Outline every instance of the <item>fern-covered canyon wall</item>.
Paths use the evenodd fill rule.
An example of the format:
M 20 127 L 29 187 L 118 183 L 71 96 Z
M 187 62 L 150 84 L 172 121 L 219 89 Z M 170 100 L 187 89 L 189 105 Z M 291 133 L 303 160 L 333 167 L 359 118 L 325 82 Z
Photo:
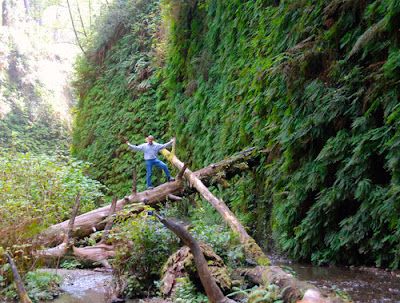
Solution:
M 73 154 L 94 164 L 91 174 L 115 192 L 129 192 L 134 165 L 138 165 L 139 177 L 144 180 L 145 171 L 141 153 L 131 153 L 123 142 L 142 143 L 145 135 L 152 134 L 161 142 L 177 136 L 177 154 L 182 159 L 190 158 L 190 168 L 199 168 L 249 147 L 263 151 L 259 165 L 252 171 L 233 180 L 230 188 L 214 187 L 258 239 L 261 243 L 269 238 L 277 250 L 286 252 L 291 257 L 308 261 L 371 265 L 398 268 L 400 259 L 399 182 L 399 135 L 400 23 L 400 2 L 393 0 L 386 1 L 344 0 L 327 1 L 319 0 L 286 1 L 139 0 L 135 1 L 115 1 L 98 27 L 97 35 L 91 40 L 88 54 L 78 60 L 75 87 L 79 97 L 73 141 Z

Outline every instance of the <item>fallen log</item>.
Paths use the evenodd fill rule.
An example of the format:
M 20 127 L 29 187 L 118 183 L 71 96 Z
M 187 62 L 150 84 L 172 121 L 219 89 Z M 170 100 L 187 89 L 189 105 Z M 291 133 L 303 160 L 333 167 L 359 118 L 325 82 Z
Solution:
M 83 238 L 98 230 L 103 230 L 106 224 L 105 220 L 107 217 L 111 207 L 112 206 L 108 205 L 101 208 L 88 212 L 76 217 L 75 222 L 75 227 L 71 234 L 72 237 L 79 238 Z M 51 226 L 39 236 L 36 240 L 37 243 L 47 246 L 53 246 L 58 244 L 63 241 L 67 227 L 70 221 L 68 220 L 61 223 L 57 224 Z M 116 212 L 121 211 L 125 206 L 129 204 L 129 200 L 124 198 L 125 199 L 118 200 L 116 206 Z M 139 213 L 145 209 L 144 204 L 139 204 L 134 206 L 131 210 L 132 213 Z
M 254 166 L 259 154 L 255 153 L 255 149 L 254 147 L 238 153 L 226 159 L 216 163 L 213 163 L 208 166 L 194 172 L 193 172 L 195 176 L 203 182 L 206 186 L 210 185 L 211 181 L 214 183 L 220 183 L 224 186 L 229 186 L 226 180 L 228 180 L 235 176 L 238 172 L 242 172 L 248 170 L 252 166 Z
M 275 284 L 282 290 L 281 295 L 283 296 L 284 302 L 299 302 L 334 303 L 344 302 L 338 297 L 329 297 L 314 286 L 308 283 L 298 280 L 291 275 L 283 271 L 283 269 L 277 266 L 258 266 L 249 270 L 242 271 L 242 274 L 251 282 L 258 285 L 266 285 Z
M 183 243 L 189 247 L 194 257 L 195 262 L 197 271 L 208 298 L 211 303 L 229 303 L 234 301 L 224 296 L 221 290 L 216 283 L 212 276 L 207 264 L 206 260 L 200 247 L 197 242 L 191 234 L 180 224 L 170 219 L 162 217 L 156 213 L 155 214 L 157 217 L 163 224 L 177 235 L 181 239 Z
M 116 254 L 114 250 L 114 246 L 101 243 L 94 246 L 88 246 L 80 248 L 76 247 L 73 247 L 73 254 L 80 262 L 85 264 L 90 263 L 98 262 L 105 267 L 110 267 L 110 266 L 107 260 L 109 258 L 115 258 Z
M 107 260 L 109 258 L 113 258 L 117 255 L 114 250 L 114 245 L 109 245 L 106 243 L 109 232 L 111 229 L 113 224 L 113 220 L 112 218 L 115 212 L 117 201 L 117 196 L 114 194 L 113 198 L 106 225 L 103 231 L 102 237 L 100 242 L 94 246 L 88 246 L 80 248 L 73 247 L 73 253 L 80 261 L 85 263 L 88 262 L 97 262 L 108 268 L 111 267 Z
M 108 216 L 106 225 L 100 242 L 94 246 L 89 246 L 80 248 L 74 247 L 71 235 L 72 235 L 74 228 L 74 224 L 80 201 L 80 196 L 78 195 L 76 199 L 76 203 L 71 215 L 71 219 L 68 221 L 67 233 L 65 234 L 63 242 L 56 247 L 37 251 L 37 254 L 46 258 L 60 258 L 64 256 L 73 257 L 83 264 L 92 264 L 95 262 L 101 263 L 104 267 L 110 267 L 107 258 L 113 258 L 117 255 L 114 250 L 114 246 L 106 244 L 108 234 L 113 222 L 112 217 L 115 211 L 117 202 L 117 196 L 114 196 Z
M 123 199 L 117 200 L 115 212 L 118 213 L 127 205 L 137 204 L 132 207 L 132 213 L 139 213 L 145 209 L 144 204 L 151 206 L 155 206 L 159 203 L 169 200 L 180 200 L 179 196 L 183 194 L 184 190 L 184 184 L 181 178 L 177 177 L 175 182 L 169 182 L 156 187 L 153 189 L 137 193 L 136 188 L 137 178 L 136 180 L 136 172 L 133 177 L 133 186 L 131 194 Z M 111 205 L 108 205 L 80 215 L 75 218 L 74 228 L 71 234 L 72 237 L 79 238 L 83 238 L 98 230 L 103 230 L 105 226 L 105 219 L 107 218 Z M 231 176 L 235 172 L 237 173 L 249 167 L 245 165 L 246 161 L 252 157 L 252 150 L 249 150 L 206 167 L 194 173 L 196 177 L 206 184 L 220 172 L 227 168 Z M 49 247 L 58 245 L 63 242 L 67 228 L 68 228 L 69 220 L 51 226 L 36 239 L 36 243 Z M 184 164 L 179 161 L 182 169 Z
M 164 149 L 159 152 L 175 166 L 182 171 L 184 171 L 184 175 L 191 185 L 196 188 L 199 193 L 215 208 L 225 221 L 230 228 L 239 235 L 240 242 L 246 246 L 245 250 L 248 255 L 255 260 L 260 265 L 270 265 L 271 263 L 267 257 L 253 238 L 249 236 L 245 228 L 233 213 L 222 200 L 213 195 L 195 173 L 184 167 L 185 166 L 176 156 L 165 149 Z M 207 172 L 207 175 L 203 170 L 203 176 L 206 175 L 210 176 Z M 214 170 L 216 166 L 214 167 L 210 166 L 210 169 Z M 241 159 L 243 158 L 237 157 L 235 159 Z M 229 163 L 229 160 L 224 162 Z M 222 166 L 221 161 L 219 166 Z

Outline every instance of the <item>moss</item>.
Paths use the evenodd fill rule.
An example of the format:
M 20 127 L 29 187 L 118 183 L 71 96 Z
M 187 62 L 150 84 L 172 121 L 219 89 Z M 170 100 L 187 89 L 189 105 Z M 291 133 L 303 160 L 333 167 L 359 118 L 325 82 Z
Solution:
M 257 263 L 257 264 L 267 266 L 271 265 L 271 263 L 269 259 L 265 254 L 257 243 L 252 239 L 246 242 L 246 254 L 250 257 L 254 259 Z
M 162 287 L 161 289 L 164 295 L 170 295 L 174 293 L 175 283 L 176 279 L 182 277 L 189 277 L 196 284 L 200 285 L 200 284 L 193 255 L 191 253 L 189 248 L 185 246 L 180 249 L 171 256 L 163 267 L 161 282 Z M 213 250 L 210 246 L 204 244 L 200 244 L 201 249 L 206 259 L 211 274 L 223 292 L 228 292 L 232 286 L 232 280 L 228 270 L 223 261 Z

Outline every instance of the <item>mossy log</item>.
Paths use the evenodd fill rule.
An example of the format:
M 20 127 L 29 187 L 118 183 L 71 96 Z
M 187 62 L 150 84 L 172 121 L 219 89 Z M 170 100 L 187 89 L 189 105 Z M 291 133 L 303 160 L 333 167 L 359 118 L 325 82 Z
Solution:
M 303 281 L 298 280 L 291 275 L 283 271 L 283 269 L 277 266 L 259 266 L 242 272 L 243 275 L 251 282 L 258 285 L 267 285 L 274 284 L 278 286 L 285 302 L 312 303 L 310 302 L 319 303 L 334 303 L 345 302 L 338 297 L 328 297 L 328 294 L 322 293 L 319 289 L 312 285 Z
M 175 182 L 168 182 L 152 189 L 136 193 L 136 181 L 134 175 L 133 189 L 131 194 L 117 201 L 115 213 L 119 213 L 126 206 L 131 205 L 131 213 L 139 213 L 144 210 L 144 205 L 156 206 L 159 203 L 168 200 L 178 200 L 184 191 L 184 183 L 182 178 L 177 178 Z M 225 160 L 208 166 L 192 174 L 207 185 L 220 172 L 226 171 L 231 176 L 249 168 L 246 163 L 252 156 L 252 150 L 248 150 Z M 80 239 L 85 237 L 98 230 L 103 230 L 106 224 L 105 220 L 109 213 L 111 205 L 108 205 L 80 215 L 75 218 L 74 228 L 71 232 L 71 237 Z M 39 236 L 36 243 L 49 247 L 55 246 L 63 242 L 66 232 L 68 229 L 69 220 L 53 225 Z M 181 165 L 180 170 L 185 165 L 178 160 Z M 165 148 L 162 152 L 166 151 L 169 153 Z M 231 217 L 235 215 L 231 214 Z
M 216 175 L 218 171 L 216 167 L 223 168 L 224 166 L 231 167 L 231 164 L 235 162 L 239 159 L 243 162 L 243 159 L 249 155 L 252 151 L 245 152 L 228 160 L 222 161 L 215 165 L 208 166 L 208 170 L 203 170 L 197 174 L 187 169 L 183 163 L 172 153 L 165 149 L 164 149 L 159 152 L 180 170 L 181 170 L 191 186 L 197 189 L 197 190 L 217 211 L 219 213 L 230 228 L 239 235 L 239 239 L 242 244 L 245 245 L 247 255 L 255 260 L 260 265 L 271 265 L 270 261 L 253 238 L 249 236 L 245 228 L 242 224 L 224 202 L 213 195 L 201 180 L 199 176 L 203 175 L 203 179 L 206 175 L 209 178 Z M 212 174 L 208 171 L 214 172 Z
M 180 224 L 170 219 L 161 217 L 156 212 L 156 215 L 161 222 L 178 236 L 190 249 L 194 257 L 195 262 L 197 271 L 208 298 L 211 303 L 225 303 L 236 302 L 226 297 L 225 297 L 212 276 L 206 260 L 200 247 L 197 242 L 188 230 L 187 230 Z
M 199 278 L 196 270 L 195 269 L 194 257 L 189 247 L 188 246 L 184 246 L 169 257 L 162 270 L 161 279 L 161 291 L 164 297 L 172 297 L 175 293 L 180 283 L 179 279 L 181 278 L 188 277 L 192 282 L 196 283 Z M 216 254 L 211 246 L 203 243 L 198 243 L 206 260 L 208 267 L 213 278 L 224 294 L 232 290 L 232 280 L 228 270 L 221 257 Z
M 59 259 L 66 256 L 68 257 L 72 256 L 83 264 L 92 264 L 96 262 L 100 263 L 106 267 L 110 267 L 106 259 L 115 257 L 114 246 L 106 244 L 106 239 L 108 232 L 112 225 L 112 217 L 115 211 L 117 202 L 117 197 L 113 196 L 113 201 L 110 208 L 104 234 L 103 234 L 101 242 L 94 246 L 83 247 L 81 248 L 74 247 L 73 239 L 71 236 L 74 229 L 74 225 L 80 202 L 79 194 L 76 199 L 76 202 L 69 221 L 66 234 L 64 235 L 64 239 L 62 243 L 56 247 L 37 251 L 37 254 L 43 258 L 48 259 Z

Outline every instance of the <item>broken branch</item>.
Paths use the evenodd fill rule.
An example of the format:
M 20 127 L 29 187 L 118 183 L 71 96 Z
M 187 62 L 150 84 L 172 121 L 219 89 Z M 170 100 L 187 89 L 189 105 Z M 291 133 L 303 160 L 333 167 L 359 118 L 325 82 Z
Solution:
M 20 302 L 25 303 L 32 303 L 26 291 L 19 273 L 13 260 L 11 256 L 6 252 L 5 255 L 6 256 L 11 267 L 12 275 L 13 275 L 13 279 L 15 283 L 19 297 L 20 297 Z

